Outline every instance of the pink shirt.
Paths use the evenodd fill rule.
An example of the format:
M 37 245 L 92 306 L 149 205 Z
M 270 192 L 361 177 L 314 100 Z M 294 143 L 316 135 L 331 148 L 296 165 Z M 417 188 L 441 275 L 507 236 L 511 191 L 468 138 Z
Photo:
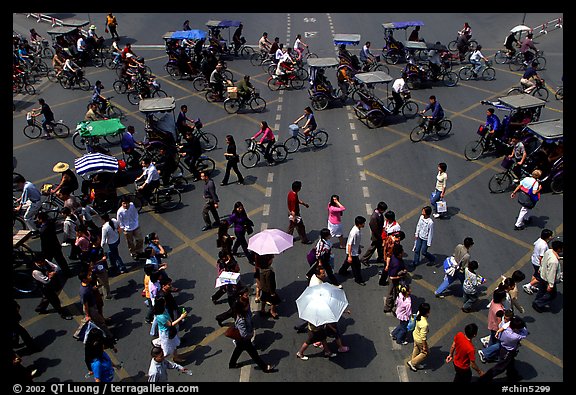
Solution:
M 406 298 L 402 293 L 399 293 L 396 302 L 396 317 L 401 321 L 409 321 L 410 317 L 412 313 L 412 309 L 411 298 L 409 294 Z
M 328 221 L 332 224 L 336 225 L 341 223 L 342 212 L 346 209 L 345 208 L 344 206 L 340 207 L 336 206 L 328 205 L 328 212 L 329 214 Z
M 501 320 L 500 318 L 496 317 L 496 312 L 500 310 L 504 310 L 504 306 L 501 304 L 499 304 L 492 302 L 488 313 L 488 330 L 495 331 L 497 331 L 499 327 L 499 324 Z
M 269 127 L 265 129 L 261 129 L 253 136 L 252 137 L 253 140 L 261 134 L 263 134 L 262 138 L 260 139 L 259 143 L 261 143 L 272 140 L 275 140 L 275 136 L 271 129 Z

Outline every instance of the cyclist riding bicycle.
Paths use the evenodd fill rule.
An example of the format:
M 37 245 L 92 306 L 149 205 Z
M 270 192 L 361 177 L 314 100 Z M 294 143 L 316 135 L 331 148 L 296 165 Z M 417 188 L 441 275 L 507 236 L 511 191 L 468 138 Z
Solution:
M 410 92 L 406 83 L 405 80 L 407 78 L 407 74 L 405 72 L 401 72 L 401 77 L 397 79 L 393 82 L 392 89 L 392 96 L 395 102 L 395 106 L 393 110 L 394 115 L 398 114 L 400 109 L 404 103 L 403 94 L 406 94 Z
M 524 39 L 521 44 L 520 50 L 524 55 L 524 64 L 526 65 L 530 64 L 532 60 L 535 56 L 537 49 L 534 44 L 532 38 L 533 38 L 533 34 L 532 33 L 528 33 L 526 37 Z M 534 52 L 530 51 L 533 50 Z
M 260 51 L 267 53 L 269 53 L 272 42 L 269 41 L 267 37 L 268 37 L 268 33 L 267 32 L 263 32 L 263 34 L 261 38 L 259 40 L 258 44 Z
M 300 61 L 302 57 L 302 54 L 305 48 L 308 48 L 308 45 L 301 40 L 301 34 L 298 34 L 294 43 L 293 47 L 294 51 L 298 54 L 296 58 L 296 61 Z
M 142 142 L 136 141 L 133 136 L 136 132 L 136 131 L 133 125 L 129 125 L 126 130 L 122 135 L 121 141 L 120 145 L 123 153 L 127 155 L 131 158 L 127 165 L 132 168 L 137 167 L 141 156 L 139 152 L 135 149 L 136 145 L 142 145 Z
M 429 110 L 433 110 L 431 116 L 427 116 L 429 122 L 427 128 L 427 132 L 431 131 L 433 126 L 437 127 L 439 122 L 444 118 L 444 112 L 442 107 L 437 100 L 435 95 L 431 95 L 429 98 L 429 103 L 424 110 L 420 111 L 421 115 L 422 114 Z
M 310 133 L 316 129 L 317 125 L 312 109 L 309 107 L 305 107 L 304 114 L 297 119 L 292 123 L 297 124 L 300 120 L 307 119 L 303 127 L 303 131 L 305 138 L 305 146 L 309 143 L 311 138 Z
M 65 61 L 65 59 L 61 50 L 56 50 L 54 55 L 52 58 L 52 66 L 55 72 L 56 72 L 56 76 L 58 77 L 62 74 L 63 68 Z
M 502 133 L 502 126 L 501 122 L 499 118 L 495 113 L 494 108 L 488 108 L 486 112 L 486 122 L 484 126 L 488 131 L 485 136 L 487 145 L 493 143 L 493 138 L 499 138 Z
M 70 79 L 73 84 L 75 84 L 77 78 L 80 74 L 82 70 L 81 67 L 76 64 L 72 59 L 72 57 L 68 56 L 65 61 L 62 69 L 65 75 Z
M 537 81 L 543 84 L 544 80 L 539 76 L 536 70 L 537 63 L 533 62 L 526 70 L 520 80 L 521 85 L 524 89 L 524 93 L 531 94 L 533 90 L 537 88 Z
M 100 106 L 100 111 L 104 113 L 107 101 L 107 100 L 101 93 L 104 88 L 104 86 L 101 82 L 100 80 L 97 80 L 95 84 L 93 89 L 92 102 Z
M 236 86 L 238 90 L 237 92 L 239 96 L 239 97 L 242 101 L 246 102 L 250 99 L 252 94 L 254 91 L 254 87 L 250 81 L 250 77 L 249 75 L 245 75 L 242 80 L 239 81 Z
M 374 63 L 376 61 L 375 56 L 371 53 L 370 49 L 371 43 L 370 41 L 367 41 L 360 52 L 359 56 L 360 60 L 363 64 L 363 69 L 364 71 L 368 71 L 370 64 Z
M 431 49 L 428 53 L 428 60 L 431 72 L 434 79 L 437 79 L 440 74 L 441 70 L 442 60 L 440 55 L 440 51 L 439 51 L 435 49 Z M 437 40 L 436 45 L 440 45 L 442 44 L 438 41 Z
M 215 68 L 210 75 L 209 82 L 210 86 L 212 90 L 216 96 L 215 101 L 222 101 L 223 99 L 224 84 L 226 83 L 230 84 L 231 82 L 225 79 L 222 73 L 224 67 L 222 62 L 218 62 Z
M 142 174 L 133 181 L 137 184 L 140 180 L 146 178 L 143 184 L 137 188 L 137 190 L 145 200 L 149 201 L 150 197 L 154 190 L 160 186 L 160 176 L 154 164 L 149 157 L 144 157 L 141 161 L 141 163 L 143 170 Z
M 275 71 L 275 75 L 279 77 L 280 80 L 286 82 L 289 74 L 293 73 L 294 69 L 294 62 L 288 53 L 287 48 L 283 47 L 282 50 L 282 55 L 279 60 Z
M 31 109 L 31 112 L 36 115 L 42 114 L 43 116 L 42 124 L 42 128 L 44 132 L 42 138 L 49 139 L 53 139 L 49 132 L 47 125 L 53 123 L 55 119 L 54 120 L 54 115 L 50 107 L 42 97 L 37 100 L 41 107 Z
M 475 79 L 478 75 L 478 73 L 482 67 L 482 64 L 480 60 L 488 61 L 488 57 L 487 59 L 481 52 L 482 46 L 478 45 L 470 57 L 470 63 L 471 63 L 476 66 L 473 69 L 473 75 Z
M 199 157 L 202 155 L 203 151 L 200 141 L 198 137 L 194 135 L 192 129 L 187 129 L 184 134 L 185 142 L 184 144 L 178 146 L 179 150 L 179 155 L 181 156 L 193 175 L 194 179 L 193 181 L 198 181 L 200 178 L 200 173 L 196 167 L 196 163 Z
M 520 47 L 520 43 L 516 37 L 516 33 L 515 32 L 511 32 L 506 38 L 504 42 L 504 46 L 508 51 L 508 56 L 511 57 L 515 55 L 516 51 L 515 47 L 513 46 Z

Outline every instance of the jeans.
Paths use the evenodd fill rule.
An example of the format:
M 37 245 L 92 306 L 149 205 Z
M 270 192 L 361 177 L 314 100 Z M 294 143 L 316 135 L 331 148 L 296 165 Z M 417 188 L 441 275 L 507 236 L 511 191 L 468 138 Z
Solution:
M 29 231 L 36 231 L 38 230 L 34 221 L 36 216 L 40 209 L 42 205 L 42 203 L 40 200 L 36 202 L 29 201 L 30 203 L 27 208 L 23 217 L 25 223 Z M 26 205 L 23 206 L 26 207 Z
M 441 198 L 441 191 L 435 189 L 433 193 L 433 195 L 431 195 L 430 202 L 433 209 L 434 213 L 438 213 L 437 210 L 437 203 Z
M 108 254 L 108 259 L 110 263 L 111 267 L 115 268 L 121 271 L 126 270 L 126 268 L 124 264 L 122 259 L 119 254 L 118 248 L 120 241 L 120 237 L 116 243 L 108 244 L 109 249 Z
M 475 75 L 479 75 L 478 74 L 482 66 L 482 63 L 480 61 L 476 60 L 470 60 L 470 63 L 474 65 L 473 71 Z
M 398 325 L 392 332 L 392 336 L 396 338 L 396 342 L 399 344 L 406 340 L 407 330 L 408 321 L 400 321 Z
M 533 302 L 533 306 L 542 309 L 546 309 L 548 304 L 554 300 L 557 296 L 556 286 L 553 287 L 551 291 L 547 290 L 548 286 L 548 282 L 547 282 L 540 278 L 538 282 L 538 291 L 535 298 Z
M 428 249 L 427 240 L 422 239 L 419 237 L 417 237 L 416 242 L 414 254 L 413 267 L 416 267 L 420 262 L 420 252 L 425 257 L 431 262 L 435 262 L 435 256 L 430 253 L 426 250 Z
M 456 280 L 460 280 L 461 283 L 465 282 L 464 281 L 464 274 L 461 270 L 456 270 L 454 276 L 450 276 L 446 274 L 445 274 L 443 282 L 440 285 L 435 292 L 435 296 L 440 294 L 444 291 Z
M 487 361 L 491 361 L 496 360 L 499 354 L 500 348 L 500 341 L 497 341 L 497 342 L 485 348 L 484 348 L 483 352 L 484 356 Z
M 465 309 L 471 309 L 474 304 L 479 298 L 477 293 L 472 294 L 464 293 L 463 295 L 464 303 L 462 308 Z

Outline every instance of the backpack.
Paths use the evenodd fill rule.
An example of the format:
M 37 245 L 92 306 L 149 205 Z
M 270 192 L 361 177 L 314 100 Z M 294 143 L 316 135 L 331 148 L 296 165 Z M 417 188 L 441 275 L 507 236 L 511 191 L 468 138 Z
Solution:
M 416 324 L 416 313 L 412 314 L 411 315 L 407 325 L 407 330 L 408 332 L 412 332 L 415 328 Z

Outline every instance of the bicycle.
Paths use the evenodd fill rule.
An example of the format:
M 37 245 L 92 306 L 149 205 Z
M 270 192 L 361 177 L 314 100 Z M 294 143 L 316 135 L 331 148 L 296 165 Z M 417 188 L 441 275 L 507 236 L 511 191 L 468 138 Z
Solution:
M 147 81 L 139 78 L 134 84 L 134 89 L 127 93 L 127 98 L 129 102 L 133 105 L 138 105 L 141 99 L 148 98 L 160 98 L 169 96 L 164 90 L 160 89 L 160 84 L 155 80 L 152 82 Z M 149 84 L 147 92 L 146 92 L 144 84 Z
M 300 79 L 296 73 L 292 72 L 293 73 L 288 73 L 282 76 L 279 76 L 275 74 L 268 79 L 267 85 L 271 91 L 277 91 L 281 89 L 286 89 L 291 88 L 297 90 L 302 89 L 304 85 L 304 80 Z
M 377 56 L 374 56 L 374 61 L 370 62 L 365 62 L 362 64 L 361 71 L 362 72 L 385 71 L 388 75 L 390 72 L 388 66 L 380 62 L 381 57 L 379 55 L 375 55 Z
M 23 230 L 27 230 L 27 227 L 24 221 L 20 211 L 15 210 L 19 203 L 16 202 L 16 197 L 13 196 L 13 235 L 14 235 L 19 231 Z
M 506 47 L 505 49 L 499 50 L 495 53 L 494 57 L 494 61 L 498 64 L 506 64 L 510 63 L 516 54 L 516 51 L 512 56 L 510 53 L 510 49 L 509 51 Z
M 447 136 L 450 132 L 452 128 L 452 121 L 446 118 L 444 118 L 437 123 L 433 128 L 433 130 L 428 131 L 429 121 L 430 123 L 430 118 L 422 114 L 419 114 L 422 119 L 416 127 L 411 131 L 410 136 L 410 140 L 414 142 L 418 142 L 422 140 L 425 136 L 434 132 L 436 133 L 438 137 L 443 137 Z
M 181 202 L 181 193 L 174 186 L 160 186 L 154 189 L 151 194 L 149 199 L 144 198 L 141 193 L 137 191 L 138 187 L 137 183 L 134 183 L 136 192 L 134 193 L 126 194 L 133 203 L 140 213 L 145 203 L 149 204 L 164 211 L 172 210 L 179 206 Z
M 458 75 L 460 79 L 468 81 L 473 78 L 476 79 L 480 79 L 488 81 L 494 80 L 496 72 L 492 66 L 491 68 L 492 62 L 490 61 L 485 61 L 483 65 L 482 64 L 478 73 L 473 72 L 477 65 L 469 64 L 459 69 Z
M 194 121 L 194 126 L 192 127 L 193 135 L 199 139 L 202 147 L 203 151 L 210 151 L 214 150 L 217 146 L 218 142 L 218 138 L 214 134 L 209 132 L 205 132 L 202 128 L 203 128 L 203 124 L 199 118 Z M 180 142 L 183 135 L 179 134 Z
M 75 75 L 71 76 L 63 72 L 63 74 L 59 81 L 61 86 L 65 89 L 70 89 L 78 86 L 81 90 L 88 91 L 91 89 L 92 85 L 88 79 L 84 77 L 82 70 L 79 70 Z
M 250 61 L 253 66 L 259 66 L 266 67 L 271 63 L 273 63 L 274 54 L 270 54 L 269 52 L 260 50 L 259 52 L 254 52 L 250 57 Z
M 555 93 L 555 99 L 558 100 L 563 101 L 563 86 L 559 86 Z
M 99 137 L 85 137 L 81 136 L 79 131 L 77 131 L 73 134 L 73 138 L 72 140 L 74 147 L 81 151 L 87 150 L 87 146 L 91 146 L 95 152 L 107 153 L 109 150 L 101 146 Z M 121 141 L 122 137 L 122 131 L 113 135 L 104 135 L 103 138 L 108 144 L 112 146 L 119 145 Z
M 264 155 L 265 149 L 264 144 L 259 144 L 253 139 L 245 139 L 248 147 L 248 151 L 243 154 L 241 158 L 241 162 L 244 167 L 249 168 L 253 168 L 259 163 L 260 159 L 260 154 Z M 270 154 L 273 160 L 276 164 L 286 160 L 288 153 L 286 147 L 282 144 L 274 144 L 271 150 Z
M 532 90 L 530 94 L 537 98 L 542 100 L 547 101 L 549 96 L 549 92 L 545 85 L 545 80 L 535 80 L 536 88 Z M 516 86 L 511 89 L 507 92 L 507 96 L 512 95 L 523 94 L 527 94 L 524 90 L 528 87 L 521 84 L 520 86 Z
M 476 48 L 478 46 L 478 42 L 474 39 L 470 39 L 468 42 L 466 52 L 473 52 Z M 458 52 L 457 43 L 457 39 L 450 41 L 447 46 L 449 51 L 454 53 Z
M 514 55 L 514 57 L 508 62 L 510 71 L 517 71 L 526 70 L 528 63 L 525 57 L 525 53 L 519 52 Z M 535 69 L 538 71 L 544 70 L 546 66 L 546 60 L 544 56 L 542 51 L 536 51 L 535 56 L 531 59 L 530 64 L 534 63 L 536 64 Z
M 502 193 L 510 189 L 515 179 L 520 179 L 531 174 L 521 166 L 520 167 L 521 176 L 517 177 L 513 170 L 517 166 L 513 159 L 509 159 L 508 157 L 505 157 L 500 165 L 506 170 L 503 172 L 497 173 L 492 176 L 489 181 L 489 188 L 492 193 Z
M 13 77 L 13 94 L 24 93 L 31 95 L 35 95 L 36 93 L 35 87 L 31 83 L 32 80 L 30 74 L 27 72 L 22 72 L 20 75 Z
M 324 129 L 318 129 L 311 131 L 309 136 L 309 141 L 306 141 L 306 136 L 302 133 L 297 124 L 289 125 L 290 132 L 292 136 L 287 139 L 284 143 L 285 148 L 288 153 L 294 153 L 299 149 L 302 141 L 304 145 L 312 144 L 316 148 L 320 148 L 324 147 L 327 143 L 328 139 L 328 133 L 325 132 Z
M 25 136 L 31 139 L 35 139 L 39 138 L 42 134 L 43 130 L 41 123 L 37 120 L 37 116 L 41 114 L 38 113 L 28 112 L 27 115 L 27 125 L 23 128 L 23 132 Z M 69 127 L 62 122 L 60 119 L 59 121 L 46 122 L 46 127 L 49 133 L 53 133 L 56 137 L 61 138 L 65 138 L 69 136 L 70 131 Z
M 104 106 L 104 112 L 107 116 L 109 118 L 114 118 L 123 119 L 124 115 L 123 111 L 111 103 L 111 99 L 115 96 L 109 96 L 111 97 L 107 97 Z M 120 142 L 121 136 L 120 134 L 120 138 L 117 143 L 119 144 Z
M 19 234 L 13 235 L 13 242 L 12 263 L 13 265 L 12 276 L 13 289 L 18 292 L 26 294 L 34 292 L 38 285 L 32 276 L 32 270 L 34 266 L 35 253 L 31 250 L 29 246 L 24 243 L 31 237 L 31 232 L 25 230 Z M 16 270 L 16 268 L 24 267 L 22 270 Z
M 249 98 L 245 100 L 242 96 L 238 96 L 238 92 L 230 91 L 228 93 L 228 98 L 224 102 L 224 108 L 227 113 L 231 114 L 238 113 L 239 110 L 244 108 L 248 106 L 255 112 L 259 113 L 264 111 L 267 104 L 265 100 L 261 98 L 258 90 L 254 89 L 251 93 Z
M 479 128 L 477 133 L 480 135 L 480 139 L 467 143 L 464 149 L 464 155 L 467 160 L 471 161 L 476 160 L 486 153 L 499 150 L 497 143 L 510 148 L 507 144 L 498 138 L 494 137 L 489 140 L 487 138 L 488 134 L 488 130 L 483 124 Z
M 205 155 L 200 155 L 195 162 L 195 166 L 198 173 L 205 172 L 209 177 L 215 169 L 215 161 L 207 156 Z M 184 167 L 189 173 L 194 174 L 190 167 L 179 155 L 179 160 L 178 167 L 183 174 Z
M 400 93 L 403 99 L 403 103 L 399 110 L 405 118 L 414 118 L 419 110 L 419 105 L 415 101 L 411 100 L 411 96 L 410 91 L 406 93 Z M 392 113 L 396 106 L 396 102 L 393 96 L 389 96 L 387 99 L 387 107 Z

